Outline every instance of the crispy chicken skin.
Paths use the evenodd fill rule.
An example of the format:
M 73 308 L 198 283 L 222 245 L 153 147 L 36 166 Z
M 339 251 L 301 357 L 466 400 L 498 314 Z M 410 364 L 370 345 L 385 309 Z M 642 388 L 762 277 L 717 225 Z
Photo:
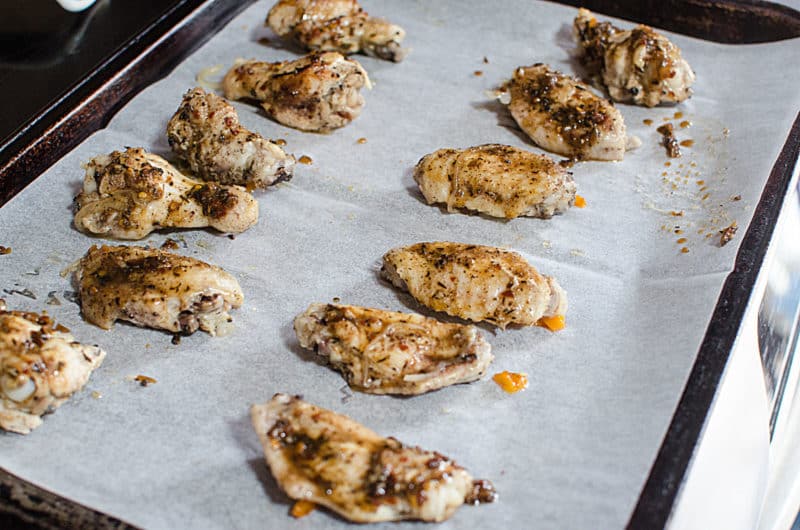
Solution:
M 367 393 L 416 395 L 454 384 L 475 381 L 481 377 L 493 359 L 490 346 L 473 326 L 445 323 L 419 315 L 353 306 L 315 303 L 294 319 L 294 330 L 301 346 L 315 351 L 328 359 L 332 366 L 342 372 L 350 387 Z
M 112 238 L 134 240 L 144 238 L 153 231 L 162 228 L 194 228 L 211 227 L 222 232 L 239 233 L 254 225 L 258 218 L 258 203 L 244 188 L 196 181 L 185 176 L 159 156 L 145 152 L 143 148 L 128 148 L 125 152 L 115 151 L 109 155 L 97 156 L 86 164 L 83 191 L 75 197 L 75 225 L 80 231 Z
M 360 6 L 356 0 L 280 0 L 270 10 L 265 23 L 279 36 L 293 39 L 309 50 L 335 51 L 345 54 L 360 53 L 400 63 L 409 51 L 400 47 L 405 34 L 403 29 L 382 19 L 369 16 Z
M 444 203 L 449 211 L 459 208 L 480 212 L 495 217 L 510 219 L 520 216 L 547 218 L 564 212 L 574 203 L 576 187 L 570 173 L 547 156 L 535 154 L 507 145 L 490 144 L 462 149 L 440 149 L 422 158 L 415 167 L 414 178 L 426 200 L 429 204 Z
M 493 247 L 447 242 L 431 242 L 392 249 L 384 255 L 382 273 L 394 285 L 409 292 L 418 302 L 436 311 L 442 311 L 450 315 L 477 322 L 486 321 L 502 328 L 511 325 L 535 326 L 544 317 L 559 317 L 565 315 L 567 308 L 567 295 L 554 278 L 542 275 L 516 252 Z
M 493 486 L 486 480 L 474 481 L 468 472 L 444 455 L 405 445 L 393 438 L 385 438 L 347 417 L 305 402 L 301 398 L 278 393 L 269 402 L 251 407 L 252 422 L 263 446 L 267 464 L 280 487 L 293 499 L 310 501 L 327 507 L 350 521 L 363 523 L 415 519 L 437 523 L 449 518 L 460 505 L 468 503 L 492 502 L 496 497 Z
M 104 329 L 110 329 L 116 319 L 125 320 L 140 326 L 161 329 L 176 333 L 190 334 L 200 329 L 214 335 L 226 333 L 231 321 L 228 310 L 242 306 L 243 295 L 237 280 L 219 267 L 213 266 L 193 258 L 176 255 L 161 250 L 131 246 L 93 246 L 80 261 L 77 273 L 81 308 L 86 320 Z
M 19 311 L 8 311 L 0 299 L 0 428 L 25 435 L 40 425 L 44 414 L 52 412 L 86 384 L 93 370 L 101 364 L 107 354 L 97 346 L 84 345 L 76 341 L 67 328 L 56 324 L 48 315 Z
M 313 53 L 295 60 L 272 63 L 251 61 L 236 65 L 227 73 L 223 81 L 225 97 L 235 100 L 245 98 L 258 100 L 268 116 L 280 123 L 303 131 L 325 132 L 344 126 L 359 116 L 365 102 L 360 90 L 364 86 L 370 87 L 367 73 L 359 63 L 336 52 Z
M 292 178 L 296 158 L 283 151 L 280 146 L 241 125 L 235 108 L 222 98 L 201 88 L 193 88 L 184 95 L 181 104 L 167 126 L 168 141 L 174 153 L 188 164 L 191 170 L 202 179 L 223 184 L 233 184 L 253 188 L 262 188 Z
M 608 101 L 594 94 L 588 86 L 543 64 L 539 63 L 531 66 L 517 68 L 511 80 L 506 83 L 502 90 L 509 98 L 509 110 L 520 127 L 538 146 L 549 151 L 577 159 L 612 160 L 623 160 L 626 148 L 635 146 L 629 145 L 622 114 Z
M 689 98 L 692 92 L 690 88 L 695 80 L 695 75 L 688 63 L 683 59 L 680 49 L 665 37 L 646 25 L 640 25 L 632 30 L 620 30 L 608 22 L 599 23 L 591 12 L 582 8 L 574 20 L 574 32 L 582 53 L 581 60 L 591 75 L 605 87 L 613 100 L 621 102 L 629 102 L 650 107 L 665 103 L 681 102 Z

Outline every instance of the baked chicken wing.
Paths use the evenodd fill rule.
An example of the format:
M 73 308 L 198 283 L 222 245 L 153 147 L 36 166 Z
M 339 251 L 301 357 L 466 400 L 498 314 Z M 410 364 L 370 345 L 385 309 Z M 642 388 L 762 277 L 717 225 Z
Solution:
M 612 160 L 622 160 L 626 149 L 638 145 L 635 139 L 628 139 L 622 115 L 609 101 L 594 94 L 588 86 L 543 64 L 539 63 L 531 66 L 517 68 L 513 76 L 501 90 L 500 99 L 508 102 L 510 112 L 523 131 L 540 147 L 549 151 L 577 159 Z
M 613 100 L 621 102 L 629 102 L 650 107 L 665 103 L 684 101 L 691 96 L 691 86 L 695 80 L 695 75 L 688 63 L 682 56 L 680 49 L 665 37 L 648 26 L 640 25 L 632 30 L 622 30 L 613 26 L 610 22 L 598 22 L 591 12 L 581 8 L 574 22 L 575 34 L 582 52 L 581 59 L 590 74 L 605 87 Z
M 503 328 L 511 324 L 526 326 L 544 324 L 541 319 L 564 318 L 567 308 L 566 293 L 554 278 L 542 275 L 521 256 L 515 252 L 493 247 L 447 242 L 433 242 L 392 249 L 384 255 L 382 272 L 385 277 L 400 289 L 406 290 L 420 303 L 434 310 L 472 321 L 485 321 Z
M 242 306 L 243 295 L 237 280 L 222 269 L 193 258 L 176 255 L 157 249 L 129 246 L 93 246 L 80 261 L 77 273 L 81 310 L 88 321 L 104 329 L 110 329 L 115 320 L 124 320 L 140 326 L 161 329 L 176 333 L 190 334 L 200 329 L 214 335 L 225 334 L 232 320 L 227 311 Z
M 336 52 L 314 53 L 295 60 L 272 63 L 255 61 L 244 62 L 233 67 L 225 76 L 223 82 L 225 97 L 235 100 L 245 98 L 258 100 L 268 116 L 280 123 L 303 131 L 324 132 L 344 126 L 359 116 L 365 101 L 359 90 L 365 86 L 370 87 L 367 73 L 359 63 Z
M 249 189 L 262 188 L 291 178 L 295 164 L 295 158 L 283 151 L 280 146 L 241 125 L 235 108 L 222 98 L 201 88 L 193 88 L 186 93 L 179 108 L 169 122 L 167 128 L 168 141 L 174 153 L 185 162 L 196 175 L 205 180 L 244 186 Z
M 280 0 L 269 11 L 266 23 L 278 36 L 292 38 L 309 50 L 337 51 L 345 54 L 362 53 L 398 63 L 406 56 L 408 50 L 400 47 L 405 34 L 403 29 L 382 19 L 369 16 L 361 7 L 356 0 Z
M 415 167 L 414 178 L 428 203 L 444 203 L 449 211 L 459 208 L 480 212 L 495 217 L 511 219 L 520 216 L 547 218 L 565 211 L 574 203 L 576 187 L 570 173 L 547 156 L 535 154 L 507 145 L 490 144 L 464 149 L 440 149 L 422 158 Z
M 445 323 L 419 315 L 353 306 L 317 303 L 310 306 L 306 311 L 295 318 L 294 328 L 301 347 L 314 350 L 328 359 L 332 366 L 342 373 L 351 387 L 364 392 L 376 394 L 420 394 L 454 384 L 474 381 L 481 377 L 493 359 L 490 346 L 473 326 Z
M 40 425 L 44 414 L 52 412 L 86 384 L 93 370 L 101 364 L 107 354 L 97 346 L 85 345 L 76 341 L 67 328 L 57 324 L 47 315 L 28 312 L 6 310 L 4 303 L 0 299 L 0 428 L 25 435 Z
M 448 519 L 461 504 L 468 503 L 492 502 L 496 496 L 492 484 L 485 480 L 475 481 L 466 470 L 442 454 L 405 445 L 393 438 L 385 438 L 347 417 L 305 402 L 301 398 L 278 393 L 268 402 L 251 408 L 252 422 L 263 446 L 267 464 L 279 485 L 291 498 L 321 504 L 351 521 L 362 523 L 414 519 L 437 522 Z
M 258 203 L 244 188 L 196 181 L 185 176 L 159 156 L 146 152 L 141 148 L 128 148 L 125 152 L 115 151 L 109 155 L 97 156 L 84 166 L 86 170 L 82 192 L 75 197 L 75 225 L 80 231 L 118 239 L 142 239 L 154 230 L 173 227 L 188 228 L 212 227 L 222 232 L 239 233 L 254 225 L 258 218 Z

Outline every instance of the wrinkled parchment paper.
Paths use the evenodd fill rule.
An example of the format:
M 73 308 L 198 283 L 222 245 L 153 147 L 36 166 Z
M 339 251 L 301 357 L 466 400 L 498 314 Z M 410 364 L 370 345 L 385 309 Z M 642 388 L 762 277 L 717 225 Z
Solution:
M 530 528 L 622 528 L 636 502 L 686 380 L 720 290 L 773 163 L 800 106 L 800 70 L 792 67 L 799 41 L 730 47 L 672 35 L 697 73 L 694 98 L 680 106 L 648 109 L 619 104 L 629 131 L 644 142 L 621 163 L 580 163 L 571 170 L 588 205 L 549 220 L 522 218 L 505 222 L 425 205 L 410 176 L 417 159 L 435 149 L 498 142 L 538 151 L 514 125 L 505 108 L 485 95 L 520 66 L 544 61 L 566 72 L 581 73 L 570 54 L 573 8 L 527 0 L 493 2 L 364 1 L 366 9 L 406 27 L 411 54 L 400 65 L 360 56 L 374 83 L 361 118 L 329 135 L 301 133 L 268 120 L 254 104 L 236 103 L 243 124 L 273 139 L 286 139 L 288 151 L 312 158 L 312 165 L 298 164 L 294 180 L 259 194 L 260 223 L 234 239 L 207 230 L 153 234 L 142 243 L 159 246 L 168 236 L 186 243 L 177 251 L 221 266 L 239 278 L 247 299 L 243 308 L 234 312 L 235 332 L 219 339 L 200 332 L 173 345 L 169 334 L 120 323 L 106 332 L 83 321 L 70 293 L 75 288 L 58 274 L 96 242 L 72 228 L 71 202 L 82 180 L 81 164 L 93 156 L 128 146 L 142 146 L 169 157 L 165 125 L 199 72 L 218 63 L 228 69 L 238 57 L 276 61 L 298 56 L 300 51 L 279 41 L 262 24 L 271 2 L 259 2 L 246 10 L 164 80 L 143 91 L 111 121 L 0 210 L 0 245 L 12 247 L 12 254 L 0 257 L 0 284 L 10 308 L 50 312 L 80 339 L 103 346 L 109 355 L 84 389 L 28 436 L 0 433 L 0 466 L 39 486 L 146 528 L 340 528 L 349 524 L 321 510 L 299 521 L 288 516 L 289 501 L 270 476 L 249 419 L 249 406 L 280 392 L 301 393 L 311 402 L 347 414 L 382 434 L 448 454 L 477 476 L 492 479 L 501 497 L 494 505 L 461 508 L 442 528 L 499 528 L 512 523 Z M 499 330 L 483 327 L 497 357 L 486 379 L 410 399 L 351 393 L 340 376 L 298 347 L 291 319 L 314 301 L 332 301 L 431 314 L 377 277 L 382 254 L 392 247 L 437 239 L 511 247 L 565 286 L 570 302 L 566 329 L 556 334 L 541 328 Z M 694 140 L 679 159 L 668 160 L 655 127 L 672 122 L 680 140 Z M 505 394 L 489 377 L 502 369 L 529 374 L 530 388 L 516 395 Z M 720 249 L 718 231 L 736 220 L 741 230 L 730 244 Z M 130 379 L 141 373 L 158 381 L 145 388 Z M 377 527 L 410 528 L 409 523 Z

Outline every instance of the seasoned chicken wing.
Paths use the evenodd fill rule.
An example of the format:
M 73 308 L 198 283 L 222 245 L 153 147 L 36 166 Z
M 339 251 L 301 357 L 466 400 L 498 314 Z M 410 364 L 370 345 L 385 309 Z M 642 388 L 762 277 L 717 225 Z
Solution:
M 439 522 L 449 518 L 460 505 L 468 503 L 492 502 L 496 497 L 493 486 L 486 480 L 474 480 L 466 470 L 442 454 L 404 445 L 393 438 L 385 438 L 347 417 L 305 402 L 300 398 L 278 393 L 266 404 L 252 406 L 251 412 L 252 422 L 263 446 L 267 464 L 279 485 L 290 498 L 318 503 L 355 522 L 375 522 L 414 519 Z
M 101 364 L 106 354 L 100 347 L 78 343 L 65 326 L 58 325 L 46 314 L 6 310 L 5 304 L 0 299 L 0 428 L 25 435 L 40 425 L 44 414 L 52 412 L 86 384 L 93 370 Z
M 232 320 L 227 311 L 242 306 L 243 295 L 237 280 L 222 269 L 193 258 L 176 255 L 157 249 L 129 246 L 93 246 L 80 261 L 77 276 L 82 313 L 88 321 L 104 329 L 110 329 L 115 320 L 125 320 L 140 326 L 161 329 L 176 333 L 190 334 L 200 329 L 213 335 L 225 334 Z
M 472 321 L 486 321 L 503 328 L 511 324 L 527 326 L 539 324 L 542 319 L 565 316 L 567 308 L 567 295 L 554 278 L 542 275 L 521 256 L 515 252 L 493 247 L 447 242 L 433 242 L 392 249 L 384 255 L 382 273 L 394 285 L 409 292 L 418 302 L 434 310 Z
M 405 36 L 403 29 L 382 19 L 369 16 L 361 7 L 356 0 L 280 0 L 269 11 L 266 23 L 279 36 L 291 38 L 310 50 L 336 51 L 344 54 L 361 53 L 400 63 L 409 50 L 401 48 L 401 43 Z
M 364 392 L 376 394 L 420 394 L 454 384 L 475 381 L 481 377 L 493 359 L 490 346 L 473 326 L 445 323 L 419 315 L 353 306 L 316 303 L 294 319 L 294 328 L 301 347 L 314 350 L 328 359 L 332 366 L 343 374 L 351 387 Z
M 594 94 L 588 86 L 569 76 L 560 73 L 540 63 L 532 66 L 518 68 L 502 89 L 500 97 L 501 101 L 508 99 L 510 112 L 523 131 L 539 146 L 550 151 L 577 159 L 622 160 L 626 149 L 635 147 L 639 143 L 634 139 L 628 139 L 622 115 L 610 102 Z
M 283 151 L 280 146 L 241 125 L 235 108 L 216 94 L 206 92 L 201 88 L 193 88 L 185 94 L 180 106 L 169 122 L 167 128 L 168 141 L 174 153 L 188 164 L 192 171 L 203 179 L 224 184 L 234 184 L 251 188 L 262 188 L 291 178 L 295 164 L 295 158 Z
M 575 34 L 582 52 L 581 60 L 591 75 L 605 87 L 613 100 L 652 107 L 663 103 L 684 101 L 691 96 L 691 86 L 695 80 L 695 74 L 681 54 L 680 49 L 665 37 L 648 26 L 640 25 L 632 30 L 622 30 L 615 27 L 609 22 L 598 22 L 591 12 L 581 8 L 574 22 Z
M 222 232 L 239 233 L 254 225 L 258 218 L 258 202 L 244 189 L 237 186 L 225 186 L 210 182 L 206 183 L 193 180 L 185 176 L 159 156 L 146 152 L 141 148 L 129 148 L 123 152 L 118 151 L 93 158 L 86 166 L 83 191 L 75 197 L 75 225 L 80 231 L 120 239 L 142 239 L 154 230 L 171 227 L 192 228 L 211 227 Z
M 269 117 L 283 124 L 303 131 L 324 132 L 344 126 L 359 116 L 365 101 L 359 90 L 365 86 L 370 87 L 367 73 L 359 63 L 336 52 L 311 54 L 296 60 L 272 63 L 253 61 L 245 62 L 234 67 L 227 73 L 223 81 L 225 96 L 230 99 L 250 98 L 258 100 Z
M 428 203 L 445 203 L 449 212 L 456 208 L 463 208 L 496 217 L 511 219 L 520 216 L 547 218 L 565 211 L 574 203 L 576 187 L 570 173 L 549 157 L 532 153 L 507 145 L 490 144 L 464 149 L 441 149 L 422 158 L 415 167 L 414 178 Z

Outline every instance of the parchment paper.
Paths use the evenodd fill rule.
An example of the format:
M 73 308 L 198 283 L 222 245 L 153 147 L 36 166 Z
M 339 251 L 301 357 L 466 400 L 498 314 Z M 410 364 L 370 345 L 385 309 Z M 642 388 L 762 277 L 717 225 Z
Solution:
M 179 252 L 222 266 L 238 278 L 246 295 L 245 307 L 233 313 L 236 331 L 220 339 L 199 332 L 172 346 L 171 335 L 120 323 L 106 332 L 83 321 L 68 292 L 74 289 L 59 273 L 97 242 L 72 228 L 71 202 L 82 181 L 81 163 L 96 155 L 136 145 L 169 156 L 164 126 L 201 69 L 220 63 L 226 69 L 239 57 L 278 60 L 299 56 L 299 50 L 280 43 L 262 24 L 271 2 L 257 2 L 163 80 L 144 91 L 99 131 L 0 210 L 0 244 L 13 248 L 12 254 L 0 257 L 0 289 L 30 291 L 36 298 L 4 293 L 10 308 L 50 312 L 80 340 L 102 345 L 109 355 L 87 386 L 28 436 L 0 433 L 0 466 L 29 481 L 134 524 L 150 528 L 342 528 L 348 523 L 320 510 L 299 521 L 288 516 L 289 501 L 268 473 L 247 409 L 278 391 L 303 394 L 309 401 L 350 416 L 381 433 L 449 455 L 477 476 L 492 479 L 501 497 L 494 505 L 461 508 L 442 528 L 499 528 L 512 523 L 530 528 L 620 528 L 628 519 L 673 413 L 725 277 L 729 273 L 744 230 L 800 104 L 797 40 L 765 45 L 727 46 L 671 35 L 698 74 L 694 98 L 679 106 L 650 109 L 619 105 L 630 133 L 640 137 L 644 145 L 619 163 L 589 162 L 571 169 L 588 206 L 548 220 L 522 218 L 507 222 L 446 211 L 424 204 L 410 174 L 418 158 L 436 149 L 499 142 L 539 151 L 514 125 L 506 110 L 484 94 L 520 66 L 544 61 L 566 72 L 581 73 L 570 56 L 573 9 L 541 2 L 398 2 L 364 1 L 367 10 L 406 27 L 411 54 L 400 65 L 358 56 L 375 84 L 361 118 L 329 135 L 301 133 L 268 120 L 253 104 L 235 103 L 244 124 L 268 137 L 286 139 L 288 151 L 313 158 L 313 165 L 298 165 L 294 180 L 258 195 L 262 213 L 258 225 L 233 240 L 207 230 L 153 234 L 142 243 L 158 246 L 168 236 L 186 241 Z M 497 357 L 485 380 L 408 399 L 351 393 L 340 376 L 298 348 L 291 319 L 311 303 L 340 297 L 341 302 L 431 314 L 378 278 L 380 258 L 391 247 L 436 239 L 512 247 L 545 273 L 556 276 L 570 295 L 567 329 L 555 334 L 539 327 L 501 331 L 483 327 Z M 667 119 L 675 124 L 679 139 L 696 142 L 669 165 L 655 128 Z M 516 395 L 505 395 L 489 378 L 502 369 L 530 374 L 530 388 Z M 717 231 L 735 219 L 741 228 L 734 241 L 720 249 Z M 159 382 L 146 388 L 129 379 L 140 373 Z M 377 527 L 412 528 L 408 523 Z

